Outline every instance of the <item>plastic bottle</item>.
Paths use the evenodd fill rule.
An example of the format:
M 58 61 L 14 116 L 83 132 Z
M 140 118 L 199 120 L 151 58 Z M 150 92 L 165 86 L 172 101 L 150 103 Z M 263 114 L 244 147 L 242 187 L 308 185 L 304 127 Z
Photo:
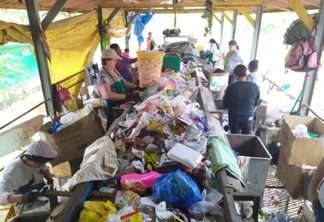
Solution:
M 69 95 L 68 97 L 64 99 L 63 103 L 67 110 L 69 110 L 75 112 L 78 110 L 76 101 L 73 96 Z
M 154 171 L 150 171 L 149 173 L 143 174 L 138 174 L 134 173 L 128 174 L 121 176 L 121 184 L 123 185 L 125 184 L 127 180 L 138 180 L 142 182 L 146 187 L 147 188 L 149 188 L 153 186 L 158 178 L 160 177 L 160 174 Z

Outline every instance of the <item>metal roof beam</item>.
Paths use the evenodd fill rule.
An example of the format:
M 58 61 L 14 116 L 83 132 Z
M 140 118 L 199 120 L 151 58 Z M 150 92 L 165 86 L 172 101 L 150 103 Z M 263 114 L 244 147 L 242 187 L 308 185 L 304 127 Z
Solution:
M 127 20 L 126 27 L 127 27 L 133 24 L 133 23 L 138 16 L 139 16 L 140 12 L 135 12 L 135 14 L 128 22 Z
M 244 16 L 252 26 L 253 28 L 255 24 L 255 20 L 251 17 L 249 13 L 245 8 L 241 7 L 240 6 L 239 10 Z
M 151 8 L 167 8 L 171 7 L 174 8 L 195 7 L 205 7 L 205 3 L 203 2 L 195 3 L 184 3 L 170 4 L 150 3 L 139 3 L 135 4 L 129 3 L 130 4 L 120 3 L 102 3 L 102 7 L 105 8 L 123 8 L 130 9 Z M 263 4 L 261 1 L 257 2 L 215 2 L 214 0 L 213 6 L 216 7 L 249 7 L 258 6 Z
M 55 18 L 61 10 L 67 1 L 68 0 L 57 0 L 53 6 L 48 12 L 46 16 L 42 21 L 41 25 L 42 25 L 43 30 L 47 30 L 46 29 L 51 23 Z
M 109 23 L 115 16 L 119 11 L 121 9 L 118 7 L 116 7 L 111 13 L 108 17 L 107 19 L 107 23 Z
M 218 16 L 214 13 L 213 12 L 213 16 L 215 19 L 216 20 L 220 23 L 221 23 L 221 19 L 217 17 Z
M 288 0 L 289 5 L 292 7 L 297 14 L 298 16 L 306 26 L 309 30 L 310 31 L 312 31 L 314 29 L 315 23 L 311 16 L 308 13 L 305 8 L 302 4 L 300 0 Z
M 226 19 L 227 20 L 232 24 L 233 24 L 233 22 L 231 18 L 223 11 L 222 14 Z

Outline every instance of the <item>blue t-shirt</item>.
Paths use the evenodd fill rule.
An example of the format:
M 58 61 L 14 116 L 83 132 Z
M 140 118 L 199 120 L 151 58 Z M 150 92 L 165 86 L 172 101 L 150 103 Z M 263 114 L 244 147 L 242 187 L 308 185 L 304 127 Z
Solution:
M 254 109 L 259 103 L 260 98 L 260 94 L 258 86 L 254 83 L 246 81 L 242 81 L 244 82 L 237 82 L 227 87 L 223 100 L 223 102 L 224 106 L 228 108 L 229 115 L 248 116 L 252 117 L 254 114 Z

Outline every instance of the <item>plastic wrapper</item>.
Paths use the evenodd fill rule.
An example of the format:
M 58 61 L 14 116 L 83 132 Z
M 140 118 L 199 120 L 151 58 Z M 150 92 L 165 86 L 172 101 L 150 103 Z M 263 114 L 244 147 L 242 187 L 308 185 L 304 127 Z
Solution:
M 137 180 L 136 180 L 128 179 L 130 180 L 126 180 L 126 181 L 123 185 L 123 189 L 131 190 L 132 191 L 140 195 L 144 195 L 147 188 L 146 187 L 141 181 Z
M 297 137 L 305 138 L 309 138 L 307 126 L 303 124 L 300 124 L 295 126 L 294 135 Z
M 117 191 L 117 193 L 115 199 L 115 206 L 121 208 L 125 206 L 133 206 L 135 205 L 137 200 L 139 201 L 140 196 L 136 193 L 132 191 L 128 190 L 124 190 L 126 191 Z
M 188 208 L 193 204 L 197 202 L 201 201 L 202 197 L 198 186 L 196 182 L 188 175 L 185 172 L 177 171 L 170 173 L 164 174 L 158 179 L 153 187 L 153 192 L 160 201 L 164 201 L 168 204 L 170 204 L 178 208 Z
M 217 215 L 221 215 L 222 213 L 221 209 L 222 209 L 218 204 L 211 202 L 205 201 L 201 201 L 191 205 L 188 210 L 191 216 L 195 219 L 202 220 L 207 212 L 208 213 L 209 213 Z
M 71 112 L 69 112 L 67 113 L 60 118 L 60 122 L 66 126 L 70 125 L 76 122 L 81 119 L 81 117 L 79 113 Z
M 105 202 L 101 201 L 85 201 L 84 204 L 84 209 L 80 212 L 79 222 L 103 222 L 108 218 L 109 214 L 112 214 L 117 213 L 117 210 L 113 203 L 109 201 Z

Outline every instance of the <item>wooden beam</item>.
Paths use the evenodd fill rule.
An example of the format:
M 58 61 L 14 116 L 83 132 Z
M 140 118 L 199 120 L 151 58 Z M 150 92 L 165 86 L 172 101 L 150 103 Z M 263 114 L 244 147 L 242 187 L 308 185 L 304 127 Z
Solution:
M 48 12 L 46 16 L 43 20 L 41 24 L 44 31 L 45 31 L 47 27 L 48 27 L 58 14 L 63 7 L 67 1 L 68 0 L 57 0 L 53 6 Z
M 152 8 L 152 9 L 157 8 L 174 8 L 195 7 L 205 7 L 205 3 L 203 2 L 191 3 L 188 2 L 184 3 L 170 4 L 150 3 L 141 3 L 135 4 L 129 3 L 131 4 L 119 3 L 102 3 L 102 7 L 105 8 L 125 8 L 129 9 Z M 250 7 L 262 5 L 262 1 L 256 2 L 215 2 L 214 0 L 213 6 L 216 7 Z
M 255 24 L 255 20 L 251 17 L 249 13 L 245 8 L 241 7 L 237 9 L 244 15 L 244 16 L 252 26 L 253 28 Z
M 222 14 L 232 25 L 233 23 L 233 22 L 231 18 L 223 11 Z
M 203 9 L 177 9 L 177 14 L 200 14 L 204 13 L 205 9 L 201 8 Z M 153 9 L 152 11 L 156 14 L 174 14 L 174 9 Z M 224 8 L 220 9 L 221 8 L 215 8 L 214 7 L 213 12 L 218 13 L 220 13 L 227 9 Z M 134 12 L 139 11 L 137 12 L 143 13 L 147 12 L 147 9 L 139 9 L 135 11 L 132 10 L 128 12 Z M 234 10 L 236 9 L 231 9 Z M 228 8 L 227 10 L 229 10 Z
M 315 23 L 311 16 L 310 16 L 305 8 L 302 4 L 300 0 L 288 0 L 289 5 L 292 7 L 297 14 L 298 16 L 304 24 L 305 24 L 309 31 L 312 31 L 314 29 Z
M 213 17 L 220 23 L 221 23 L 221 19 L 217 17 L 215 13 L 213 13 Z
M 293 12 L 293 10 L 287 8 L 281 7 L 275 4 L 270 3 L 267 1 L 265 2 L 264 2 L 266 6 L 269 6 L 280 10 L 286 12 Z
M 107 23 L 109 23 L 119 11 L 121 9 L 118 7 L 114 9 L 108 17 L 107 19 Z

